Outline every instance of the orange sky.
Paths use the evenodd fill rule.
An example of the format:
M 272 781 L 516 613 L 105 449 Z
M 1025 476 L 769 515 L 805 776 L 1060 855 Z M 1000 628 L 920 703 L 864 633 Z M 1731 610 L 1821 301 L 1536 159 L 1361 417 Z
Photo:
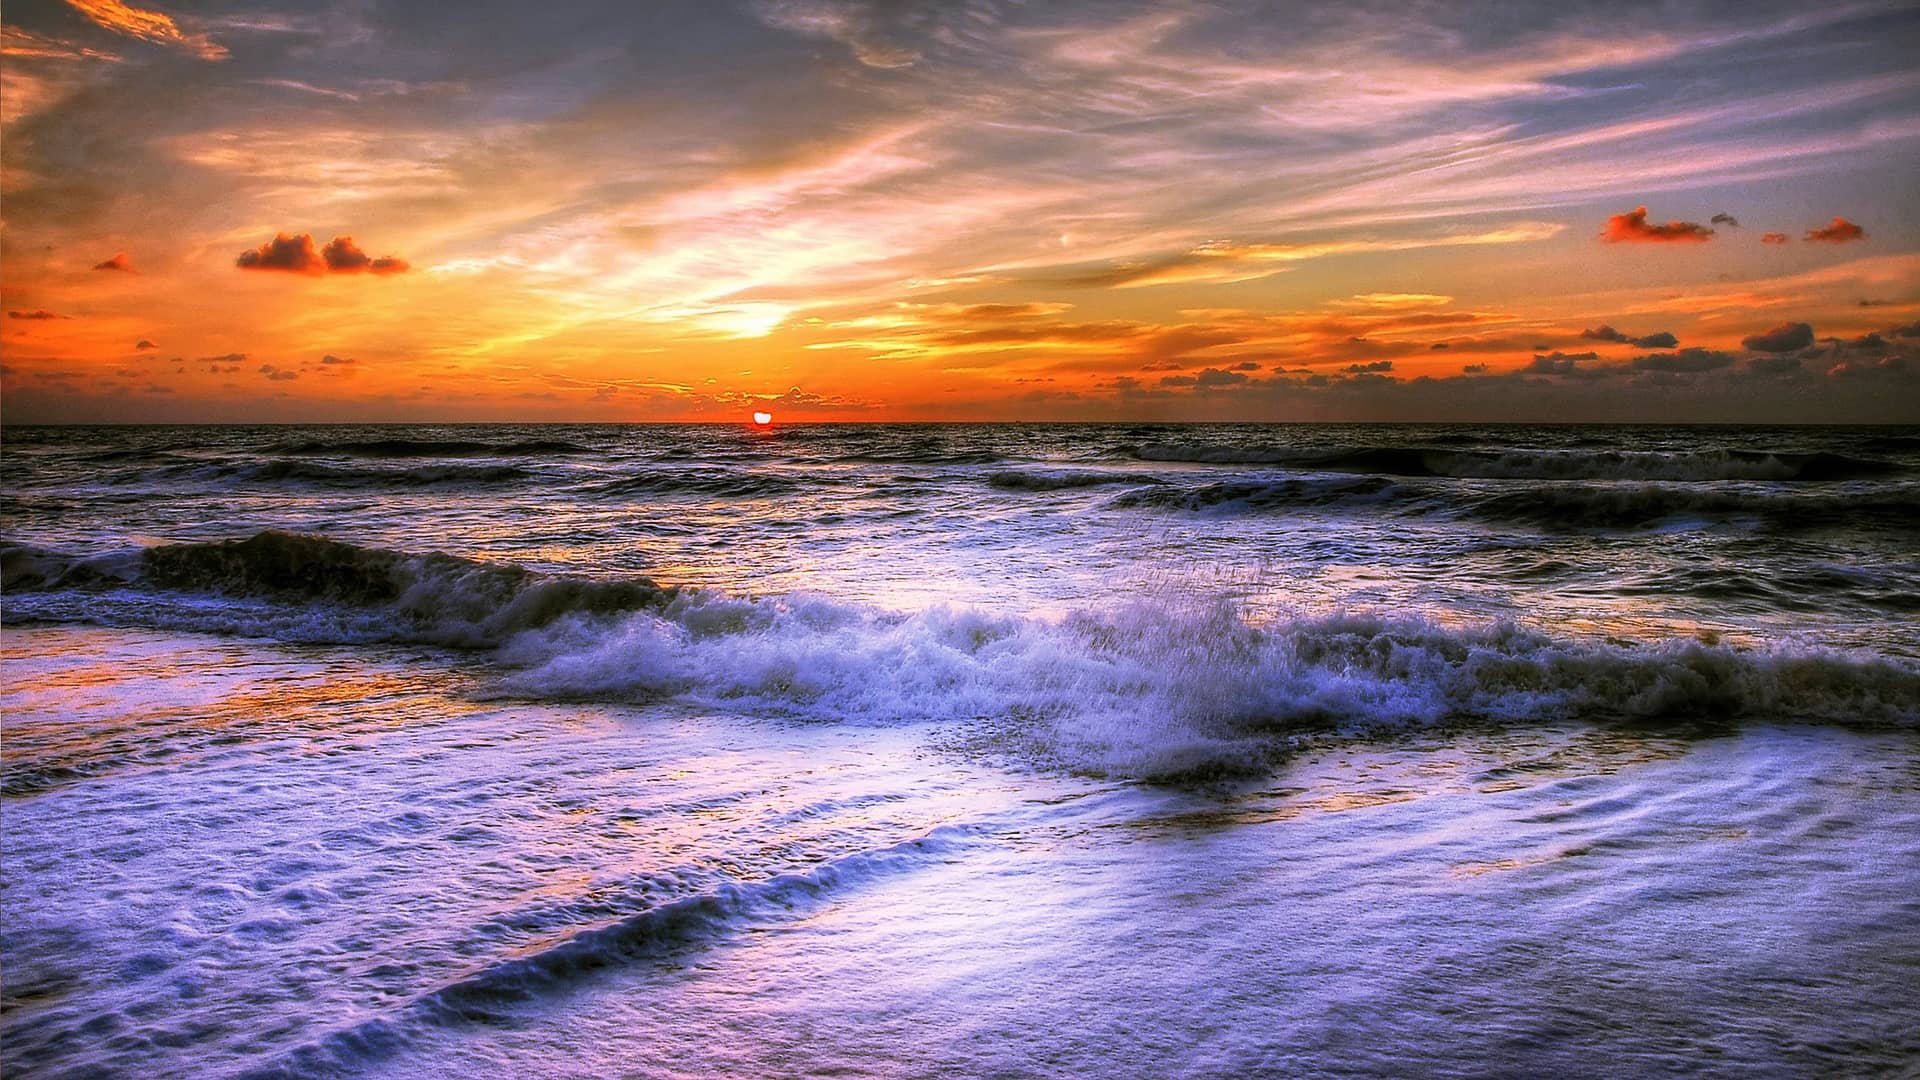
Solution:
M 738 420 L 763 401 L 784 420 L 1105 419 L 1920 420 L 1920 235 L 1915 232 L 1920 16 L 1900 5 L 1567 7 L 1519 20 L 1460 3 L 1411 18 L 1396 8 L 1197 5 L 858 4 L 845 0 L 534 9 L 481 4 L 455 18 L 408 6 L 70 3 L 10 3 L 5 12 L 0 405 L 6 421 L 291 420 Z

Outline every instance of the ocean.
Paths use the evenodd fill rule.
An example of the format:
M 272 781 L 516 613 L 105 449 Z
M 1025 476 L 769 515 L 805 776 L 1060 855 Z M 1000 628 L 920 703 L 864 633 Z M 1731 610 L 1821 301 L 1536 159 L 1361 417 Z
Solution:
M 1920 1057 L 1920 429 L 1431 425 L 502 425 L 8 428 L 0 451 L 1 707 L 0 1064 L 8 1076 L 573 1077 L 1914 1076 Z

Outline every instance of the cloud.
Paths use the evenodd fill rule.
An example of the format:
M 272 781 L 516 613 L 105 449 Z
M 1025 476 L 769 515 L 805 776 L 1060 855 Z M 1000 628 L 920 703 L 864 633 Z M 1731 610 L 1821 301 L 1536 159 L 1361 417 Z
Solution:
M 1489 371 L 1490 365 L 1483 363 L 1463 365 L 1462 370 L 1463 374 L 1481 374 Z
M 1368 363 L 1357 363 L 1346 366 L 1343 371 L 1350 374 L 1361 374 L 1390 372 L 1395 368 L 1392 360 L 1381 360 Z
M 138 273 L 132 265 L 129 255 L 125 252 L 117 252 L 112 256 L 94 265 L 93 269 L 99 271 L 119 271 L 131 273 Z
M 1712 371 L 1732 365 L 1735 358 L 1730 354 L 1699 348 L 1690 348 L 1671 353 L 1650 354 L 1634 358 L 1630 365 L 1637 370 L 1682 373 L 1694 373 Z
M 1861 227 L 1841 217 L 1834 217 L 1827 226 L 1807 230 L 1803 237 L 1808 241 L 1841 244 L 1863 239 L 1867 236 Z
M 148 339 L 140 339 L 135 346 L 136 351 L 150 351 L 158 348 L 156 343 Z
M 321 254 L 328 270 L 335 272 L 368 272 L 377 274 L 400 273 L 410 268 L 408 263 L 394 256 L 370 257 L 348 236 L 336 236 L 322 250 Z
M 360 273 L 388 274 L 403 272 L 410 267 L 404 260 L 392 256 L 370 257 L 348 236 L 337 236 L 322 248 L 316 248 L 313 237 L 306 233 L 291 235 L 281 232 L 272 240 L 255 249 L 243 252 L 236 260 L 236 266 L 244 270 L 273 271 L 318 275 L 329 273 Z
M 344 358 L 331 354 L 323 356 L 319 362 L 324 365 L 355 365 L 358 361 L 354 358 Z
M 263 364 L 257 369 L 258 373 L 264 376 L 268 381 L 291 381 L 299 378 L 298 372 L 290 369 L 282 369 L 270 364 Z
M 23 310 L 7 310 L 8 319 L 37 321 L 52 320 L 59 320 L 71 318 L 43 309 Z
M 1784 245 L 1790 242 L 1790 238 L 1786 233 L 1773 232 L 1769 232 L 1762 235 L 1761 239 L 1761 243 L 1768 245 Z
M 155 44 L 180 49 L 206 60 L 220 60 L 229 57 L 229 51 L 203 34 L 190 34 L 182 31 L 170 16 L 160 12 L 133 7 L 119 0 L 66 0 L 70 5 L 95 23 L 110 30 Z
M 317 274 L 326 273 L 326 263 L 316 249 L 311 235 L 303 233 L 293 237 L 283 232 L 276 234 L 274 239 L 257 248 L 242 253 L 236 260 L 236 266 L 243 269 Z
M 1772 353 L 1783 353 L 1792 352 L 1809 347 L 1814 343 L 1814 333 L 1809 323 L 1784 323 L 1764 333 L 1746 337 L 1742 343 L 1745 347 L 1756 351 Z
M 1751 359 L 1746 365 L 1746 370 L 1751 373 L 1763 375 L 1780 375 L 1801 373 L 1803 369 L 1801 360 L 1794 356 L 1764 356 Z
M 1739 228 L 1740 224 L 1734 216 L 1725 212 L 1721 212 L 1714 215 L 1710 218 L 1710 224 L 1715 225 L 1723 225 L 1733 228 Z
M 1674 220 L 1661 225 L 1647 222 L 1648 208 L 1643 204 L 1631 211 L 1610 216 L 1600 237 L 1608 243 L 1629 242 L 1704 242 L 1714 235 L 1714 229 L 1695 223 Z
M 1598 359 L 1598 354 L 1593 352 L 1570 354 L 1556 351 L 1548 355 L 1535 355 L 1522 370 L 1529 373 L 1548 374 L 1573 374 L 1578 363 Z
M 1582 331 L 1580 336 L 1584 339 L 1630 344 L 1642 348 L 1672 348 L 1678 345 L 1678 339 L 1670 332 L 1659 332 L 1639 337 L 1631 336 L 1617 330 L 1610 325 L 1603 325 L 1599 327 Z
M 1912 323 L 1890 329 L 1887 333 L 1893 337 L 1904 338 L 1920 338 L 1920 320 Z

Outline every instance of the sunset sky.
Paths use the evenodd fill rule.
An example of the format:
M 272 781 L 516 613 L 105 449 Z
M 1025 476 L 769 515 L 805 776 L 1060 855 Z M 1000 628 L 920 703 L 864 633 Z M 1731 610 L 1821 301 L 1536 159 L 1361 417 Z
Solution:
M 262 3 L 9 0 L 4 10 L 0 413 L 6 421 L 737 420 L 762 407 L 784 420 L 1200 419 L 1920 421 L 1920 10 L 1909 2 L 1588 4 L 880 3 Z

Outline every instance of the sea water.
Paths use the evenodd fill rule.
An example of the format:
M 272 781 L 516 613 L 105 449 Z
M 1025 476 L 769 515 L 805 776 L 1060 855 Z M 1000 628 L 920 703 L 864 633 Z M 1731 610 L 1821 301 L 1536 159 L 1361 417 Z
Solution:
M 1907 429 L 1242 426 L 495 426 L 11 429 L 0 452 L 4 646 L 0 1059 L 11 1076 L 590 1076 L 1903 1075 L 1920 1054 L 1920 432 Z

